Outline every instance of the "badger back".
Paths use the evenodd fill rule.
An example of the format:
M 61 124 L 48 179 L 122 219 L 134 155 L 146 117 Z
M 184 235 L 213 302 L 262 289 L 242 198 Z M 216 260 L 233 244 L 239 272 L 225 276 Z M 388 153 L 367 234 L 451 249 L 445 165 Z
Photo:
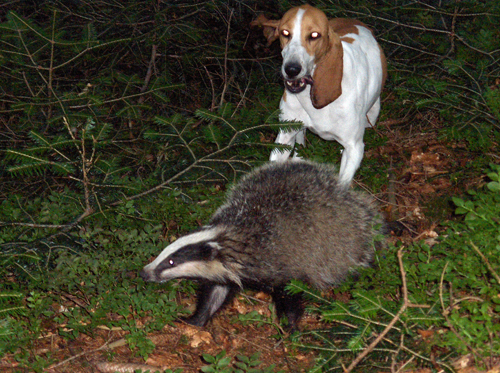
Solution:
M 331 166 L 303 161 L 271 163 L 255 170 L 246 176 L 230 191 L 226 202 L 212 217 L 210 225 L 223 227 L 224 234 L 217 239 L 221 252 L 229 258 L 227 262 L 237 262 L 242 260 L 245 264 L 239 267 L 239 275 L 246 280 L 264 282 L 274 286 L 282 285 L 294 278 L 301 280 L 319 288 L 323 288 L 339 283 L 355 267 L 369 265 L 373 255 L 373 240 L 377 231 L 373 228 L 380 223 L 373 201 L 365 195 L 347 189 L 338 183 L 335 169 Z M 231 246 L 230 250 L 223 249 Z

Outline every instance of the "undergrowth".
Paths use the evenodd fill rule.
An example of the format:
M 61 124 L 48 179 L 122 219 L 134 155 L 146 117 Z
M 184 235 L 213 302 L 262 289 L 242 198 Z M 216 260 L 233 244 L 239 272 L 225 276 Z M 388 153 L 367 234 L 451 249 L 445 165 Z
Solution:
M 126 343 L 134 354 L 146 359 L 155 348 L 147 334 L 160 329 L 184 311 L 175 300 L 177 292 L 194 292 L 189 282 L 145 285 L 137 274 L 145 263 L 179 235 L 203 224 L 220 204 L 227 186 L 268 157 L 278 125 L 277 110 L 282 90 L 279 76 L 280 46 L 267 47 L 260 31 L 247 26 L 262 11 L 277 19 L 296 2 L 276 1 L 145 2 L 134 0 L 115 2 L 58 1 L 14 2 L 0 6 L 0 264 L 0 356 L 10 358 L 21 369 L 39 372 L 55 363 L 54 356 L 37 351 L 39 341 L 56 335 L 70 341 L 84 334 L 94 336 L 98 328 L 116 328 L 127 332 Z M 440 6 L 414 2 L 317 1 L 329 16 L 356 17 L 373 27 L 389 61 L 389 78 L 383 98 L 381 122 L 392 119 L 413 127 L 422 118 L 434 118 L 425 125 L 439 128 L 442 139 L 465 142 L 471 154 L 480 154 L 457 180 L 483 171 L 482 167 L 493 159 L 499 139 L 499 105 L 497 29 L 500 7 L 494 2 L 444 2 Z M 365 364 L 380 364 L 388 356 L 396 365 L 407 358 L 426 366 L 438 350 L 438 365 L 447 369 L 450 357 L 470 352 L 485 367 L 490 356 L 498 356 L 498 215 L 498 166 L 492 166 L 488 190 L 471 191 L 469 196 L 453 199 L 462 221 L 449 222 L 438 243 L 432 246 L 422 242 L 403 249 L 410 302 L 422 306 L 408 308 Z M 320 308 L 309 308 L 333 324 L 329 330 L 310 332 L 294 342 L 300 347 L 310 340 L 323 351 L 316 370 L 334 370 L 350 361 L 394 316 L 400 304 L 402 283 L 396 255 L 398 244 L 379 256 L 377 266 L 388 271 L 366 270 L 360 280 L 335 290 L 339 293 L 353 290 L 350 303 L 332 302 L 300 286 Z M 308 147 L 299 150 L 304 157 L 322 162 L 339 162 L 340 146 L 309 134 Z M 389 164 L 366 159 L 359 173 L 374 192 L 383 189 Z M 241 356 L 228 360 L 219 355 L 205 359 L 214 370 L 221 360 L 229 371 L 251 371 L 258 358 Z M 385 142 L 383 130 L 366 132 L 367 150 Z M 346 336 L 337 344 L 337 336 Z
M 500 251 L 500 165 L 492 165 L 487 175 L 490 180 L 481 190 L 470 190 L 464 198 L 454 197 L 455 213 L 464 217 L 446 224 L 437 242 L 431 245 L 423 241 L 406 248 L 397 244 L 378 254 L 374 268 L 363 271 L 357 281 L 346 283 L 334 291 L 339 294 L 351 291 L 351 299 L 347 301 L 331 301 L 297 281 L 289 286 L 291 292 L 303 292 L 309 300 L 320 305 L 308 309 L 314 313 L 318 313 L 324 321 L 331 323 L 331 328 L 304 333 L 312 343 L 306 345 L 300 340 L 296 341 L 296 345 L 303 348 L 318 348 L 322 355 L 314 371 L 342 371 L 358 353 L 362 351 L 388 327 L 388 332 L 359 368 L 363 369 L 390 360 L 393 368 L 410 362 L 413 367 L 431 367 L 436 364 L 447 371 L 454 371 L 449 361 L 466 354 L 472 354 L 478 367 L 491 369 L 500 353 L 498 338 L 500 331 L 500 263 L 498 259 Z M 406 287 L 409 304 L 405 312 L 396 317 L 405 297 L 402 291 Z M 396 253 L 402 249 L 404 268 L 399 267 Z M 402 270 L 405 274 L 405 286 L 403 287 Z M 387 327 L 395 319 L 395 325 Z
M 270 373 L 275 372 L 282 373 L 282 370 L 276 371 L 274 364 L 266 368 L 259 368 L 259 365 L 263 363 L 259 359 L 260 354 L 258 353 L 249 356 L 237 355 L 234 360 L 230 357 L 226 357 L 226 353 L 224 349 L 223 351 L 214 356 L 207 354 L 203 354 L 203 359 L 210 365 L 202 366 L 201 371 L 205 373 Z

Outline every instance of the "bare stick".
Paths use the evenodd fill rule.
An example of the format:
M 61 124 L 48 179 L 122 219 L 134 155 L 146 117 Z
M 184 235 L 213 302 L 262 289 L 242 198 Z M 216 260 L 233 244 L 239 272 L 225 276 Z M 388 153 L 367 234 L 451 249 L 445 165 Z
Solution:
M 141 88 L 140 92 L 142 93 L 146 92 L 148 86 L 151 79 L 153 68 L 156 58 L 158 45 L 154 44 L 152 47 L 150 62 L 149 63 L 148 68 L 144 81 L 143 85 Z M 145 95 L 141 95 L 138 100 L 138 103 L 141 104 L 145 101 Z
M 219 106 L 221 107 L 223 105 L 224 101 L 224 96 L 227 89 L 228 83 L 228 78 L 227 65 L 228 59 L 227 61 L 229 39 L 230 35 L 230 29 L 231 25 L 230 25 L 234 10 L 233 12 L 232 8 L 229 16 L 226 39 L 225 51 L 224 64 L 224 84 Z
M 88 351 L 83 352 L 73 356 L 47 368 L 47 370 L 51 370 L 56 368 L 84 355 L 92 353 L 97 352 L 106 348 L 112 349 L 121 346 L 126 345 L 126 341 L 123 338 L 119 340 L 112 343 L 107 342 L 105 343 L 101 346 L 99 348 Z
M 447 262 L 443 270 L 441 275 L 439 289 L 439 293 L 440 301 L 442 309 L 442 313 L 450 329 L 455 335 L 459 339 L 460 339 L 467 348 L 474 356 L 476 358 L 476 362 L 480 358 L 485 366 L 489 366 L 486 362 L 482 357 L 465 339 L 456 329 L 451 321 L 449 320 L 448 315 L 451 312 L 445 308 L 443 296 L 443 289 L 444 275 L 448 266 L 449 262 Z
M 469 241 L 471 245 L 484 262 L 489 270 L 495 278 L 500 285 L 500 277 L 493 268 L 490 263 L 486 257 L 472 241 Z

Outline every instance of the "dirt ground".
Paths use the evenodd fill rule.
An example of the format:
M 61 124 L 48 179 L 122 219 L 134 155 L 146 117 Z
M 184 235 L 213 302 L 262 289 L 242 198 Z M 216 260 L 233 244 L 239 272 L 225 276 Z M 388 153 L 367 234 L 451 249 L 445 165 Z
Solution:
M 304 372 L 314 366 L 315 352 L 304 353 L 290 347 L 289 341 L 276 338 L 278 325 L 243 325 L 239 322 L 234 322 L 236 314 L 245 314 L 254 310 L 269 317 L 270 297 L 263 293 L 240 295 L 204 328 L 198 328 L 180 323 L 165 327 L 162 331 L 149 336 L 157 347 L 146 362 L 131 354 L 123 339 L 126 333 L 121 330 L 98 329 L 93 337 L 83 335 L 71 342 L 58 337 L 56 326 L 48 327 L 45 337 L 39 340 L 37 353 L 41 355 L 50 353 L 57 362 L 47 372 L 132 372 L 135 368 L 150 371 L 181 368 L 185 373 L 200 372 L 201 367 L 208 364 L 202 359 L 203 354 L 216 355 L 224 349 L 231 358 L 240 354 L 249 356 L 257 352 L 261 354 L 259 358 L 262 368 L 275 364 L 275 371 L 294 372 Z M 441 215 L 437 217 L 428 207 L 442 196 L 458 195 L 468 188 L 477 187 L 484 182 L 481 176 L 472 176 L 456 181 L 452 176 L 460 172 L 471 159 L 471 155 L 467 152 L 465 144 L 442 142 L 439 135 L 441 125 L 435 117 L 412 118 L 412 123 L 421 123 L 421 127 L 406 123 L 404 119 L 381 121 L 375 129 L 388 138 L 386 145 L 368 150 L 365 155 L 366 159 L 379 158 L 381 162 L 390 162 L 398 166 L 391 169 L 388 186 L 375 196 L 388 220 L 399 221 L 403 228 L 397 239 L 407 243 L 422 239 L 433 240 L 438 236 L 437 221 L 449 217 Z M 305 315 L 300 325 L 301 329 L 313 329 L 322 326 L 313 316 Z M 466 356 L 457 362 L 457 371 L 471 373 L 476 371 Z M 0 371 L 13 371 L 17 365 L 7 357 L 0 364 Z M 256 306 L 244 301 L 244 296 L 250 296 L 257 300 Z M 193 303 L 193 299 L 183 299 L 186 304 Z M 369 190 L 361 181 L 357 186 Z M 431 370 L 421 370 L 417 373 L 427 373 Z

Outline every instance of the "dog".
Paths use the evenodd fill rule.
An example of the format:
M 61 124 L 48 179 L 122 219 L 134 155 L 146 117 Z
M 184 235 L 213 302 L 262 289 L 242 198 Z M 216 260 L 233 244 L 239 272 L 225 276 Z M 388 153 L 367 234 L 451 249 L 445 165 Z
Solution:
M 281 43 L 283 62 L 281 70 L 285 83 L 285 90 L 280 103 L 280 119 L 284 121 L 298 121 L 303 123 L 303 129 L 296 131 L 280 130 L 275 142 L 293 147 L 296 143 L 304 145 L 306 128 L 326 140 L 336 140 L 344 147 L 339 173 L 339 181 L 346 186 L 350 185 L 356 171 L 359 167 L 364 153 L 363 139 L 365 128 L 375 126 L 380 110 L 380 95 L 387 76 L 387 67 L 385 55 L 368 27 L 358 20 L 341 18 L 328 20 L 327 16 L 320 10 L 307 4 L 288 10 L 280 20 L 271 20 L 262 15 L 252 22 L 251 26 L 261 26 L 269 45 L 279 37 Z M 286 161 L 292 152 L 274 149 L 270 157 L 270 161 Z M 299 157 L 295 151 L 293 158 Z

